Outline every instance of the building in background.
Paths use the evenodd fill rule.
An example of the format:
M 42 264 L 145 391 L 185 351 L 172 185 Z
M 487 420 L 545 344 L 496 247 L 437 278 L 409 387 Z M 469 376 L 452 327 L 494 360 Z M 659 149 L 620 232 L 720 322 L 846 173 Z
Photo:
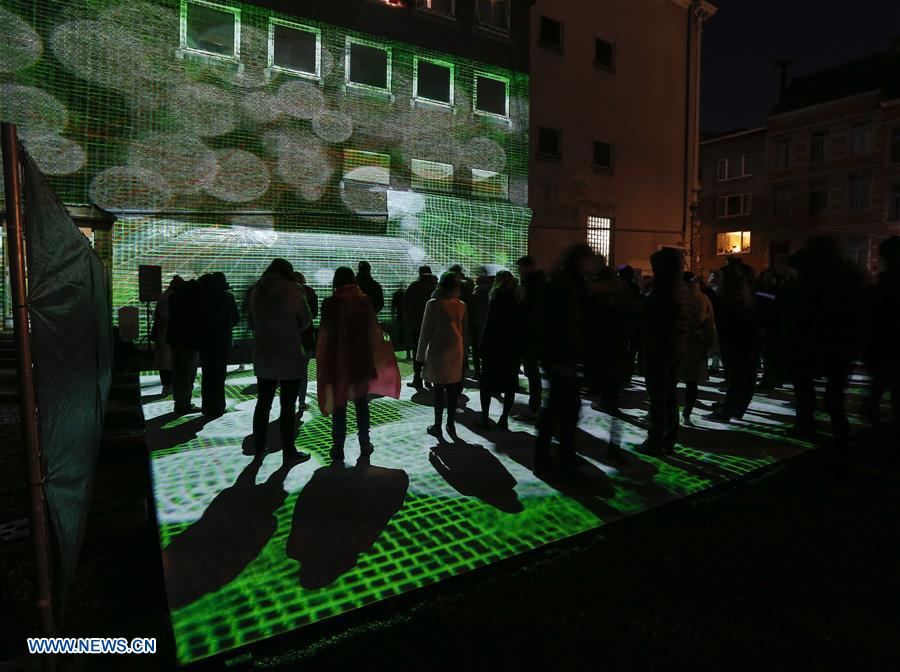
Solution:
M 848 257 L 861 268 L 873 272 L 877 269 L 877 245 L 884 237 L 900 231 L 900 44 L 890 50 L 839 66 L 796 78 L 789 83 L 783 71 L 780 100 L 767 123 L 768 167 L 771 208 L 764 238 L 769 265 L 782 268 L 789 255 L 815 233 L 836 236 Z
M 725 264 L 728 256 L 739 255 L 744 262 L 758 269 L 768 265 L 768 257 L 763 235 L 770 213 L 766 163 L 767 154 L 765 128 L 739 130 L 710 136 L 700 144 L 700 178 L 701 184 L 700 225 L 694 238 L 693 270 L 704 277 Z
M 23 142 L 66 204 L 93 204 L 119 217 L 112 231 L 111 267 L 115 308 L 137 304 L 137 265 L 160 264 L 164 277 L 223 271 L 240 294 L 277 255 L 291 259 L 317 289 L 328 290 L 335 267 L 367 259 L 387 292 L 410 283 L 422 263 L 440 270 L 458 262 L 470 270 L 484 263 L 510 264 L 526 251 L 530 211 L 528 207 L 528 4 L 497 0 L 334 0 L 237 2 L 233 0 L 108 0 L 0 0 L 0 118 L 17 123 Z
M 614 263 L 649 269 L 649 256 L 661 246 L 690 247 L 697 186 L 700 51 L 702 25 L 716 10 L 707 2 L 680 0 L 601 0 L 575 3 L 568 0 L 535 0 L 531 20 L 531 83 L 532 91 L 529 202 L 534 213 L 528 247 L 542 265 L 554 264 L 563 248 L 585 240 Z

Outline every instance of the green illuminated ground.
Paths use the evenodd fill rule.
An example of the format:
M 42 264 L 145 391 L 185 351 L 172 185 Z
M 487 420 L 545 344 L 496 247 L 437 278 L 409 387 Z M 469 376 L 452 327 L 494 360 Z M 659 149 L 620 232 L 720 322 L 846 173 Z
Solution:
M 298 435 L 296 446 L 313 454 L 313 460 L 284 472 L 277 452 L 267 458 L 257 474 L 245 469 L 251 460 L 244 452 L 255 402 L 253 372 L 229 372 L 227 414 L 205 425 L 199 416 L 173 417 L 170 399 L 159 400 L 157 378 L 142 377 L 158 520 L 179 662 L 185 663 L 235 648 L 396 595 L 590 529 L 741 476 L 808 449 L 808 445 L 784 437 L 792 413 L 785 393 L 757 398 L 744 422 L 724 426 L 695 421 L 702 427 L 683 431 L 677 455 L 658 460 L 628 451 L 646 436 L 638 418 L 646 412 L 638 379 L 629 395 L 628 421 L 615 421 L 585 405 L 577 441 L 581 459 L 576 479 L 541 481 L 530 473 L 533 428 L 524 417 L 511 422 L 510 433 L 487 432 L 475 426 L 476 412 L 461 412 L 460 444 L 440 446 L 423 432 L 433 418 L 427 395 L 413 399 L 405 386 L 401 400 L 378 399 L 372 402 L 374 454 L 370 466 L 358 465 L 356 440 L 347 440 L 347 469 L 328 467 L 330 421 L 310 410 Z M 611 433 L 627 452 L 624 462 L 613 460 L 606 454 Z M 477 390 L 470 390 L 467 407 L 478 412 Z M 715 398 L 708 387 L 700 397 Z M 409 364 L 401 362 L 404 375 L 409 375 Z

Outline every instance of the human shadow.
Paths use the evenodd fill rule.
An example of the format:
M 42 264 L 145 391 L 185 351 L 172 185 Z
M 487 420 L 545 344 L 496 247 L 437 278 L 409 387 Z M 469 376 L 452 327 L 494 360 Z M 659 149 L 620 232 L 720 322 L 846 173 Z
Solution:
M 153 450 L 162 450 L 184 444 L 194 439 L 207 423 L 212 422 L 214 418 L 201 415 L 194 417 L 169 428 L 164 427 L 170 422 L 180 416 L 176 413 L 172 412 L 157 417 L 147 422 L 145 428 L 149 443 Z
M 233 485 L 221 491 L 208 506 L 200 518 L 171 541 L 162 552 L 170 607 L 174 609 L 187 605 L 233 581 L 257 557 L 273 535 L 277 527 L 275 512 L 288 497 L 283 485 L 292 465 L 283 465 L 275 471 L 262 484 L 256 484 L 259 463 L 251 462 L 240 474 Z
M 506 469 L 497 457 L 481 445 L 457 442 L 452 444 L 441 443 L 432 448 L 429 454 L 429 459 L 432 465 L 445 480 L 450 485 L 461 494 L 479 499 L 503 512 L 510 513 L 518 513 L 525 510 L 515 491 L 517 481 Z
M 277 418 L 269 422 L 266 431 L 266 454 L 278 452 L 282 449 L 282 443 L 279 419 Z M 246 435 L 242 441 L 242 454 L 252 457 L 255 453 L 253 434 L 252 432 Z M 297 414 L 295 417 L 294 430 L 294 438 L 296 439 L 299 434 L 300 429 L 306 422 Z
M 356 566 L 359 556 L 371 548 L 395 514 L 402 508 L 410 481 L 405 471 L 373 466 L 362 456 L 351 469 L 333 465 L 319 468 L 297 497 L 294 509 L 291 529 L 286 546 L 287 556 L 300 562 L 298 579 L 301 586 L 308 589 L 317 589 L 328 585 Z

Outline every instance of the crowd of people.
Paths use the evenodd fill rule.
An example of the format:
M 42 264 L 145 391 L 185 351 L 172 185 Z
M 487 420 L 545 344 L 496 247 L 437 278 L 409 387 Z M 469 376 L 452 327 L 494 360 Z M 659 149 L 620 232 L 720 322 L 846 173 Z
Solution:
M 652 278 L 643 279 L 629 266 L 614 268 L 584 243 L 568 250 L 558 266 L 547 275 L 529 256 L 517 260 L 518 277 L 506 269 L 486 265 L 473 281 L 458 264 L 439 276 L 423 265 L 415 281 L 391 296 L 388 340 L 377 318 L 386 301 L 367 261 L 335 270 L 331 295 L 322 301 L 286 259 L 275 259 L 248 291 L 242 305 L 254 337 L 253 360 L 258 396 L 253 422 L 254 460 L 266 456 L 266 431 L 276 391 L 280 396 L 280 438 L 285 464 L 310 459 L 296 450 L 297 420 L 305 410 L 311 356 L 316 358 L 317 401 L 323 415 L 332 417 L 332 460 L 342 463 L 347 430 L 347 406 L 354 403 L 361 456 L 371 455 L 369 400 L 372 395 L 400 397 L 400 376 L 395 349 L 413 360 L 412 388 L 431 391 L 435 420 L 425 431 L 440 441 L 457 440 L 456 415 L 466 381 L 479 388 L 483 428 L 507 431 L 523 372 L 527 380 L 528 410 L 537 425 L 534 471 L 569 470 L 575 465 L 575 435 L 585 389 L 595 398 L 594 408 L 621 418 L 621 397 L 633 375 L 642 374 L 646 385 L 648 438 L 637 450 L 657 457 L 674 452 L 680 426 L 693 426 L 700 385 L 710 379 L 710 360 L 724 378 L 724 398 L 702 417 L 717 424 L 741 420 L 749 410 L 756 391 L 791 383 L 796 413 L 793 434 L 815 442 L 815 378 L 825 377 L 825 408 L 830 418 L 838 465 L 846 462 L 851 431 L 845 408 L 846 383 L 856 360 L 862 359 L 872 375 L 871 393 L 865 405 L 868 422 L 877 423 L 882 395 L 890 391 L 895 425 L 900 417 L 900 237 L 892 236 L 878 247 L 884 268 L 875 285 L 868 285 L 831 238 L 817 237 L 789 258 L 788 270 L 758 274 L 735 255 L 706 281 L 685 270 L 680 251 L 664 247 L 651 256 Z M 212 419 L 225 413 L 225 363 L 241 312 L 223 274 L 215 272 L 187 282 L 176 276 L 158 302 L 154 326 L 155 356 L 165 394 L 172 393 L 175 413 L 201 412 Z M 202 367 L 201 408 L 192 406 L 191 397 L 198 365 Z M 493 399 L 501 406 L 496 421 L 490 419 Z M 554 436 L 559 443 L 557 460 L 550 455 Z M 684 383 L 683 403 L 679 403 L 678 384 Z

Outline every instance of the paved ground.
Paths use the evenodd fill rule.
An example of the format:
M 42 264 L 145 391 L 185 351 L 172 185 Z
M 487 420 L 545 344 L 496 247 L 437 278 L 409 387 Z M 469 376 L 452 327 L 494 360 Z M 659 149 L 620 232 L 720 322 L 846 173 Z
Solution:
M 272 454 L 258 471 L 249 468 L 249 435 L 256 388 L 252 372 L 231 371 L 228 381 L 228 411 L 223 418 L 207 423 L 200 416 L 174 417 L 169 399 L 159 399 L 157 381 L 149 375 L 142 380 L 159 529 L 178 658 L 184 663 L 289 631 L 524 552 L 711 488 L 809 450 L 810 446 L 785 435 L 791 419 L 788 390 L 758 396 L 744 422 L 722 425 L 696 420 L 698 427 L 684 429 L 676 455 L 660 460 L 631 452 L 646 436 L 640 419 L 646 412 L 640 380 L 636 378 L 626 400 L 626 420 L 620 421 L 584 406 L 578 435 L 579 465 L 576 478 L 532 476 L 533 423 L 522 406 L 508 432 L 484 431 L 475 424 L 480 409 L 475 389 L 461 414 L 460 443 L 440 445 L 423 431 L 431 421 L 430 397 L 405 388 L 401 400 L 378 399 L 372 404 L 376 452 L 369 463 L 358 462 L 354 442 L 348 443 L 347 466 L 334 469 L 327 458 L 330 421 L 312 410 L 298 433 L 297 446 L 312 453 L 313 460 L 289 470 L 280 469 L 280 456 Z M 704 405 L 720 397 L 715 382 L 701 391 Z M 611 442 L 624 448 L 624 460 L 613 459 L 608 450 Z

